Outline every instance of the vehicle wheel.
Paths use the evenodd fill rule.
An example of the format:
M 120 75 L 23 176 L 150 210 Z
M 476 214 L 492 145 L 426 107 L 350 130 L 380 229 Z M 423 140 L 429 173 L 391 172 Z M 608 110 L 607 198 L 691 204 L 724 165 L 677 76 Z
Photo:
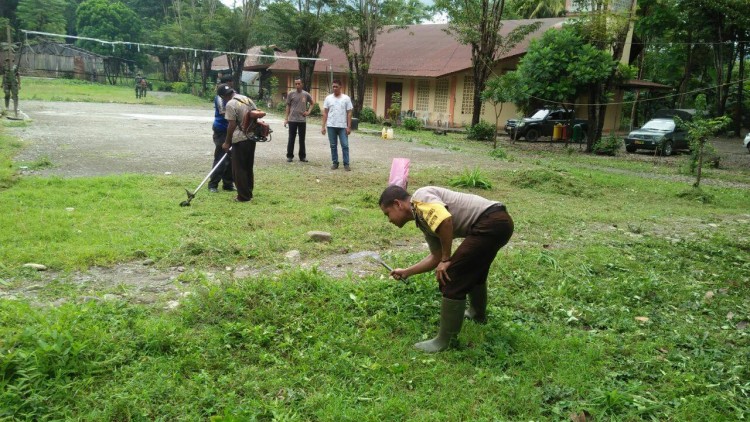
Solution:
M 638 148 L 633 145 L 626 145 L 626 147 L 625 148 L 628 153 L 632 153 L 636 152 L 637 149 Z
M 672 155 L 673 151 L 673 145 L 672 141 L 666 141 L 663 146 L 663 148 L 661 152 L 663 156 L 668 156 Z
M 536 129 L 528 129 L 526 133 L 525 137 L 527 140 L 532 142 L 537 141 L 540 135 L 539 131 Z

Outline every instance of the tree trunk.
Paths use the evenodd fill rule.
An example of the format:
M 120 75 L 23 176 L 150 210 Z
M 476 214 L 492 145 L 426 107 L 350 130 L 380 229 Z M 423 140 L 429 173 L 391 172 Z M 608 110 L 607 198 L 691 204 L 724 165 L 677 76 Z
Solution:
M 687 49 L 686 60 L 682 78 L 679 87 L 679 94 L 677 106 L 676 108 L 684 108 L 687 85 L 692 75 L 692 71 L 693 65 L 692 66 L 693 55 L 692 30 L 689 29 L 687 39 Z
M 704 147 L 706 140 L 701 138 L 699 141 L 698 159 L 697 170 L 697 174 L 696 181 L 693 186 L 696 188 L 699 188 L 701 179 L 704 149 Z
M 739 42 L 739 55 L 740 59 L 739 70 L 739 74 L 737 86 L 737 104 L 735 118 L 735 137 L 741 137 L 741 129 L 743 122 L 742 115 L 743 117 L 743 97 L 745 74 L 745 46 L 743 42 Z

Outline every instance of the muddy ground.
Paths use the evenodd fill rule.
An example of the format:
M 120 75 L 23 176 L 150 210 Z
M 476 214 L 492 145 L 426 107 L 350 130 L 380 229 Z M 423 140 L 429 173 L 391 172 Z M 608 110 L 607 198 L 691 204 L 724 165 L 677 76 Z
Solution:
M 22 139 L 27 147 L 16 157 L 19 162 L 31 163 L 47 159 L 53 166 L 25 172 L 47 176 L 80 177 L 129 173 L 146 174 L 182 174 L 196 177 L 196 184 L 210 169 L 213 151 L 211 124 L 214 117 L 210 102 L 203 108 L 176 108 L 131 104 L 76 103 L 25 101 L 22 110 L 34 121 L 28 127 L 13 129 L 14 134 Z M 168 307 L 176 306 L 181 298 L 190 291 L 190 278 L 184 268 L 157 269 L 145 261 L 121 264 L 110 268 L 95 268 L 70 274 L 48 271 L 38 273 L 23 282 L 0 285 L 0 298 L 26 297 L 38 303 L 61 303 L 65 300 L 50 298 L 46 287 L 57 282 L 72 284 L 81 293 L 80 300 L 126 300 L 139 303 L 155 303 Z M 473 166 L 498 165 L 492 158 L 473 155 L 467 162 L 467 153 L 426 146 L 416 142 L 384 141 L 375 134 L 357 132 L 350 137 L 352 175 L 358 172 L 378 172 L 387 177 L 392 157 L 411 158 L 412 168 L 442 166 L 447 169 L 465 168 L 470 161 Z M 286 129 L 282 127 L 283 116 L 271 114 L 265 119 L 275 132 L 271 142 L 259 145 L 256 154 L 256 167 L 289 166 L 310 172 L 330 172 L 330 151 L 327 138 L 320 134 L 320 125 L 314 121 L 308 123 L 307 140 L 307 163 L 286 163 Z M 290 261 L 290 265 L 308 268 L 314 265 L 335 277 L 385 274 L 385 270 L 361 251 L 351 251 L 316 263 Z M 750 168 L 750 154 L 743 148 L 741 139 L 715 139 L 714 144 L 721 155 L 723 166 Z M 210 280 L 245 277 L 261 273 L 273 273 L 281 270 L 238 266 L 217 269 L 206 275 Z M 514 148 L 530 152 L 562 149 L 560 144 L 517 142 Z M 645 152 L 626 156 L 632 160 L 654 160 L 653 155 Z M 395 245 L 405 249 L 427 249 L 421 244 Z M 679 157 L 661 158 L 668 163 L 676 163 Z M 734 185 L 750 189 L 750 181 Z M 503 167 L 516 167 L 515 163 L 503 162 Z

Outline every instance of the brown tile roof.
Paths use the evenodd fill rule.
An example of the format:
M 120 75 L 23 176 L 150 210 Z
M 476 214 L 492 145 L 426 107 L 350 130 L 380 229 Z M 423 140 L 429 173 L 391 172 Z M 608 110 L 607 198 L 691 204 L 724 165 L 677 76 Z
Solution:
M 263 54 L 261 50 L 262 46 L 256 46 L 249 48 L 246 52 L 247 55 L 243 65 L 243 70 L 261 70 L 267 68 L 269 64 L 264 64 L 260 63 L 260 59 L 257 55 Z M 229 69 L 229 67 L 226 54 L 216 57 L 212 60 L 211 69 L 214 70 L 220 70 Z
M 441 77 L 471 68 L 471 46 L 461 44 L 451 35 L 446 32 L 448 24 L 421 24 L 384 32 L 379 35 L 369 74 L 410 77 Z M 518 26 L 535 22 L 541 22 L 540 29 L 515 46 L 509 53 L 498 59 L 516 56 L 525 53 L 531 39 L 536 38 L 551 27 L 560 26 L 567 18 L 550 18 L 546 19 L 522 20 L 507 20 L 500 31 L 505 35 Z M 343 73 L 348 71 L 348 65 L 343 51 L 332 45 L 325 44 L 319 57 L 329 60 L 316 62 L 315 72 L 328 72 L 330 65 L 334 73 Z M 268 69 L 280 71 L 297 71 L 297 60 L 279 59 Z M 288 51 L 279 55 L 289 57 L 296 57 L 294 51 Z

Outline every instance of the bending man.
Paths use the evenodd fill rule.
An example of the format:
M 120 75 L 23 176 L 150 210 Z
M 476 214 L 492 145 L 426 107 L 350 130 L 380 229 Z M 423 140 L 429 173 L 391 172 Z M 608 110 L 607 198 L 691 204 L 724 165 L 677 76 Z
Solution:
M 487 289 L 487 278 L 490 267 L 497 253 L 511 238 L 514 228 L 513 221 L 503 204 L 476 195 L 461 193 L 438 187 L 429 186 L 418 189 L 411 195 L 399 186 L 392 185 L 385 189 L 379 200 L 380 207 L 391 223 L 401 228 L 410 221 L 415 221 L 418 228 L 422 231 L 429 246 L 430 254 L 419 262 L 405 269 L 397 268 L 390 273 L 396 279 L 403 279 L 413 275 L 435 270 L 442 298 L 439 333 L 434 339 L 414 344 L 419 349 L 426 352 L 438 352 L 448 348 L 451 339 L 459 334 L 464 317 L 480 323 L 486 323 Z M 453 238 L 465 238 L 453 253 Z M 470 307 L 465 312 L 465 300 L 468 293 L 470 301 Z

